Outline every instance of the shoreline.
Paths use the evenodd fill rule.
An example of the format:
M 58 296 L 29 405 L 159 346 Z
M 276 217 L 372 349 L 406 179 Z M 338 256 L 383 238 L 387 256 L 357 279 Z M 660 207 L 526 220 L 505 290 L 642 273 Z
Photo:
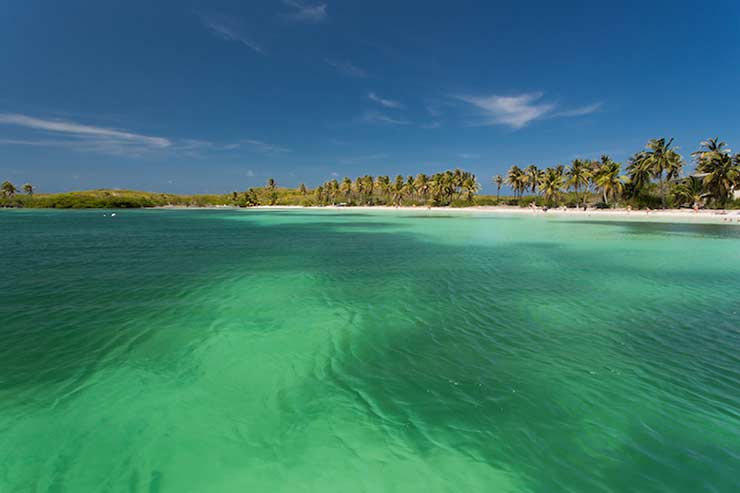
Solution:
M 644 222 L 671 222 L 740 225 L 740 210 L 729 210 L 724 212 L 717 210 L 704 210 L 697 213 L 690 210 L 680 209 L 652 210 L 648 212 L 644 210 L 608 209 L 592 209 L 586 210 L 570 208 L 565 210 L 557 208 L 545 211 L 513 206 L 475 206 L 460 208 L 441 207 L 379 206 L 305 206 L 283 205 L 269 206 L 265 205 L 246 208 L 244 210 L 259 210 L 263 211 L 278 210 L 321 210 L 344 211 L 379 211 L 390 212 L 394 211 L 407 212 L 458 213 L 472 213 L 514 215 L 521 215 L 535 217 L 553 217 L 591 220 L 596 219 L 626 219 Z

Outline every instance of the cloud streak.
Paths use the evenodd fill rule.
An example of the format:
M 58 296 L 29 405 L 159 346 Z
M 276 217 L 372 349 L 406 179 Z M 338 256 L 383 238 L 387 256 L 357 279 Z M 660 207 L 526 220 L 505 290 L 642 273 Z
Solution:
M 62 120 L 38 118 L 26 115 L 10 113 L 0 113 L 0 124 L 28 129 L 34 133 L 30 138 L 0 138 L 0 145 L 13 145 L 37 147 L 50 147 L 63 148 L 75 151 L 92 152 L 117 155 L 138 156 L 155 152 L 167 152 L 194 157 L 200 156 L 205 153 L 228 152 L 248 149 L 262 154 L 269 155 L 293 152 L 290 149 L 254 139 L 245 139 L 229 143 L 217 143 L 205 140 L 193 139 L 173 139 L 136 133 L 119 129 L 97 126 Z
M 173 142 L 166 138 L 144 135 L 116 129 L 95 126 L 60 120 L 43 119 L 20 114 L 2 113 L 0 117 L 0 124 L 16 126 L 42 131 L 54 134 L 63 134 L 78 139 L 85 140 L 92 144 L 102 144 L 131 145 L 159 149 L 169 148 Z M 39 141 L 49 143 L 55 141 Z
M 378 111 L 372 110 L 367 110 L 356 120 L 362 123 L 372 124 L 387 125 L 407 125 L 411 123 L 410 121 L 393 118 L 385 114 Z
M 317 23 L 324 21 L 327 17 L 327 4 L 321 3 L 314 5 L 309 5 L 297 0 L 282 0 L 282 3 L 294 9 L 293 13 L 286 15 L 289 19 L 300 22 Z
M 342 75 L 352 78 L 363 78 L 367 77 L 367 73 L 363 69 L 356 66 L 348 62 L 326 59 L 325 62 L 336 70 Z
M 544 93 L 539 92 L 510 96 L 493 95 L 489 96 L 457 96 L 458 99 L 475 107 L 479 111 L 480 117 L 476 125 L 505 125 L 515 129 L 520 129 L 532 122 L 546 118 L 565 117 L 574 117 L 587 115 L 596 111 L 601 107 L 601 103 L 596 103 L 579 108 L 555 112 L 557 104 L 541 102 Z
M 229 17 L 221 15 L 204 15 L 198 14 L 204 26 L 214 35 L 225 41 L 241 43 L 244 46 L 261 55 L 265 55 L 265 52 L 261 45 L 246 36 L 243 32 L 243 30 L 237 21 Z
M 369 99 L 387 108 L 401 108 L 402 104 L 400 102 L 388 99 L 385 99 L 378 96 L 373 92 L 369 92 L 368 97 Z
M 282 147 L 257 140 L 251 139 L 247 140 L 243 140 L 242 143 L 246 144 L 255 150 L 261 153 L 269 154 L 278 153 L 288 153 L 293 151 L 288 148 Z

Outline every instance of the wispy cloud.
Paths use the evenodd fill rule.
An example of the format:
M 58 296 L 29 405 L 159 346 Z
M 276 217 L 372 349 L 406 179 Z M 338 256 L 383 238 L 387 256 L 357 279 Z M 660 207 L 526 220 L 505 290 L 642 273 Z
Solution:
M 422 123 L 422 128 L 427 129 L 436 129 L 441 127 L 441 123 L 438 121 L 434 121 L 423 124 Z
M 457 96 L 458 99 L 476 107 L 480 113 L 480 119 L 474 124 L 483 125 L 506 125 L 516 129 L 522 128 L 531 122 L 545 118 L 560 117 L 573 117 L 586 115 L 592 113 L 600 108 L 601 103 L 596 103 L 585 107 L 568 110 L 554 111 L 558 106 L 554 103 L 539 102 L 543 97 L 543 92 L 529 93 L 513 96 L 501 96 L 497 95 L 485 96 Z
M 340 61 L 328 59 L 324 61 L 335 69 L 341 74 L 347 77 L 354 78 L 363 78 L 367 77 L 367 73 L 363 69 L 356 66 L 350 63 L 345 61 Z
M 367 110 L 361 115 L 356 120 L 362 123 L 374 124 L 389 125 L 407 125 L 411 123 L 410 121 L 393 118 L 385 114 L 378 111 L 372 110 Z
M 243 28 L 238 21 L 230 17 L 218 14 L 214 15 L 210 15 L 198 14 L 204 26 L 216 36 L 226 41 L 235 42 L 240 43 L 258 54 L 265 55 L 265 52 L 261 45 L 251 39 L 243 32 Z
M 480 154 L 474 153 L 461 153 L 456 156 L 462 159 L 477 159 L 481 157 Z
M 371 92 L 367 95 L 369 99 L 385 107 L 390 108 L 401 108 L 402 104 L 397 101 L 382 98 L 374 93 L 375 92 Z
M 90 152 L 115 155 L 140 156 L 158 152 L 166 152 L 195 157 L 216 152 L 232 152 L 246 147 L 264 154 L 291 152 L 290 149 L 250 139 L 233 142 L 220 143 L 198 139 L 174 139 L 156 136 L 151 136 L 114 128 L 97 126 L 64 120 L 41 118 L 21 114 L 7 113 L 0 113 L 0 125 L 19 127 L 31 132 L 30 137 L 16 138 L 0 138 L 0 145 L 12 145 L 38 147 L 63 148 L 73 151 Z
M 282 147 L 264 142 L 258 140 L 248 139 L 241 141 L 245 144 L 249 146 L 258 152 L 267 154 L 282 153 L 288 153 L 293 151 L 288 148 Z
M 460 96 L 459 99 L 472 105 L 482 111 L 482 117 L 480 124 L 484 125 L 501 124 L 507 125 L 517 129 L 525 126 L 530 122 L 543 117 L 554 109 L 555 104 L 535 104 L 542 97 L 543 93 L 532 93 L 515 96 L 486 96 L 482 97 L 466 96 Z
M 552 115 L 554 117 L 572 117 L 583 116 L 594 113 L 599 110 L 602 106 L 602 102 L 599 102 L 589 105 L 569 110 L 560 111 Z
M 145 135 L 118 129 L 83 124 L 69 121 L 52 119 L 44 119 L 21 114 L 7 113 L 0 113 L 0 124 L 26 128 L 55 138 L 33 139 L 3 139 L 0 143 L 8 145 L 24 145 L 42 147 L 64 147 L 111 153 L 138 153 L 146 151 L 168 149 L 174 144 L 170 139 L 154 136 Z
M 296 0 L 282 0 L 282 3 L 294 9 L 294 11 L 286 16 L 290 19 L 301 22 L 307 22 L 316 23 L 324 21 L 327 17 L 327 5 L 323 3 L 312 5 Z

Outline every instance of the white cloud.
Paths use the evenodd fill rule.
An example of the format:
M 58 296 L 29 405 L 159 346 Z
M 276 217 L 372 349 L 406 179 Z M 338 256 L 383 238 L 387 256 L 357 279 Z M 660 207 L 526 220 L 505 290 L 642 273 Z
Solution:
M 515 129 L 519 129 L 536 120 L 552 117 L 573 117 L 586 115 L 595 112 L 602 104 L 598 103 L 587 106 L 570 110 L 554 111 L 557 106 L 555 103 L 538 102 L 543 98 L 543 92 L 522 94 L 515 96 L 503 96 L 495 95 L 478 97 L 474 96 L 460 96 L 456 98 L 476 107 L 481 113 L 481 120 L 476 124 L 485 125 L 494 125 L 498 124 L 510 126 Z
M 400 108 L 403 106 L 400 102 L 388 99 L 385 99 L 378 96 L 373 92 L 371 92 L 367 95 L 369 99 L 385 107 L 390 108 Z
M 483 116 L 482 125 L 503 124 L 519 129 L 525 126 L 530 122 L 543 117 L 553 110 L 556 105 L 550 104 L 534 104 L 542 97 L 543 93 L 533 93 L 516 96 L 487 96 L 483 97 L 461 96 L 459 99 L 472 105 L 481 110 Z
M 441 123 L 438 121 L 433 121 L 428 123 L 422 124 L 422 128 L 429 129 L 436 129 L 441 127 Z
M 263 153 L 267 154 L 276 153 L 287 153 L 293 151 L 290 149 L 267 143 L 258 140 L 248 139 L 241 142 L 250 146 L 257 151 Z
M 330 175 L 335 178 L 340 176 L 340 174 L 336 172 L 331 172 Z
M 326 13 L 327 4 L 321 3 L 314 5 L 310 5 L 297 0 L 282 0 L 282 3 L 295 9 L 295 11 L 287 16 L 289 18 L 296 21 L 317 23 L 324 21 L 327 17 L 327 11 Z
M 367 110 L 356 120 L 363 123 L 375 124 L 394 125 L 407 125 L 411 123 L 405 120 L 397 119 L 388 116 L 380 112 L 373 110 Z
M 553 115 L 555 117 L 571 117 L 584 116 L 598 111 L 602 105 L 601 101 L 590 105 L 585 106 L 578 108 L 558 112 Z
M 235 42 L 240 43 L 250 49 L 259 54 L 264 55 L 265 53 L 261 45 L 250 39 L 243 33 L 243 30 L 237 21 L 226 16 L 220 15 L 202 15 L 198 14 L 205 27 L 209 29 L 216 36 L 226 41 Z
M 67 121 L 42 119 L 20 114 L 1 113 L 0 118 L 0 124 L 14 125 L 54 133 L 68 134 L 79 138 L 118 141 L 160 148 L 165 148 L 171 145 L 171 141 L 165 138 L 149 136 L 108 128 L 81 124 Z
M 206 152 L 226 152 L 238 150 L 243 144 L 259 145 L 264 152 L 288 150 L 255 141 L 228 143 L 217 143 L 196 139 L 174 139 L 145 135 L 124 130 L 97 126 L 62 120 L 34 117 L 20 114 L 0 113 L 0 125 L 9 125 L 28 129 L 34 134 L 30 137 L 0 139 L 0 145 L 17 145 L 37 147 L 63 148 L 75 151 L 91 152 L 116 155 L 139 156 L 156 152 L 168 152 L 197 157 Z
M 348 62 L 326 59 L 325 62 L 329 65 L 336 69 L 339 73 L 347 77 L 354 78 L 363 78 L 367 77 L 366 71 Z
M 457 156 L 462 159 L 477 159 L 481 157 L 480 154 L 474 153 L 461 153 L 457 155 Z

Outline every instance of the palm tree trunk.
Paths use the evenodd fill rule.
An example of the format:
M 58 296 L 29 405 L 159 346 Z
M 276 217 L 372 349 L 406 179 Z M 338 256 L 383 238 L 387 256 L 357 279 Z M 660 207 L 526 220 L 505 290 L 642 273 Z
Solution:
M 662 208 L 666 210 L 666 199 L 664 186 L 663 177 L 663 173 L 661 170 L 659 177 L 660 186 L 662 203 Z

